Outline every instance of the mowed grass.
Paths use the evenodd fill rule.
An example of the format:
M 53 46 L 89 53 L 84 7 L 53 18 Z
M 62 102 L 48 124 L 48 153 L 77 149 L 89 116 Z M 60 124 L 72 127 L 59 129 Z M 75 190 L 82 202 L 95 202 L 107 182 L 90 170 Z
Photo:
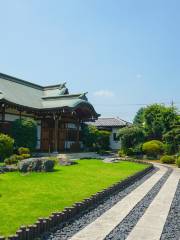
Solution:
M 0 235 L 7 235 L 15 233 L 18 228 L 22 225 L 26 225 L 34 223 L 38 217 L 45 217 L 50 215 L 54 211 L 59 211 L 64 209 L 64 207 L 70 206 L 74 203 L 82 200 L 120 180 L 124 179 L 147 167 L 147 165 L 139 164 L 131 162 L 122 162 L 114 164 L 103 163 L 101 160 L 78 160 L 78 164 L 70 166 L 56 166 L 55 171 L 50 173 L 36 173 L 22 174 L 18 172 L 7 173 L 0 175 Z

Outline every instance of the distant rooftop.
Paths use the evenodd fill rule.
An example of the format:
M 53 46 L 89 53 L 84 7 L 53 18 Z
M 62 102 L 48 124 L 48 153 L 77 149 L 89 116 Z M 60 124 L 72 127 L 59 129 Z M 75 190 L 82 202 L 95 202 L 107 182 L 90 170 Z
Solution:
M 108 118 L 99 118 L 93 122 L 89 122 L 88 124 L 98 127 L 117 127 L 128 126 L 132 124 L 128 122 L 119 118 L 120 117 L 115 118 L 112 117 Z

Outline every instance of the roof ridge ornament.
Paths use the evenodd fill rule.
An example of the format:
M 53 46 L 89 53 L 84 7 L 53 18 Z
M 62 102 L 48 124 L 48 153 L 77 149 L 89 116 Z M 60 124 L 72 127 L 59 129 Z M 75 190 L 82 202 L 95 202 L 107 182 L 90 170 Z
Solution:
M 65 82 L 61 84 L 60 83 L 59 90 L 63 90 L 61 89 L 66 88 L 66 83 L 68 82 Z
M 87 92 L 83 92 L 85 93 L 80 94 L 79 98 L 86 99 L 87 99 L 87 96 L 85 96 L 89 93 Z

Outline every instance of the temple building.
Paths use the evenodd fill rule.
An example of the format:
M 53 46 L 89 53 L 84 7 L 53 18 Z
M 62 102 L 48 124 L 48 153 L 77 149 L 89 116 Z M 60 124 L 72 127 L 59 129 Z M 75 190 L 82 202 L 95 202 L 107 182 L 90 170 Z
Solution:
M 12 122 L 17 119 L 26 118 L 26 117 L 35 119 L 37 122 L 37 149 L 46 152 L 71 151 L 76 151 L 80 150 L 82 144 L 81 141 L 81 122 L 90 121 L 98 118 L 98 115 L 92 105 L 89 103 L 85 93 L 79 94 L 70 94 L 68 89 L 65 83 L 57 85 L 45 86 L 45 87 L 32 83 L 7 75 L 0 73 L 0 132 L 9 133 Z

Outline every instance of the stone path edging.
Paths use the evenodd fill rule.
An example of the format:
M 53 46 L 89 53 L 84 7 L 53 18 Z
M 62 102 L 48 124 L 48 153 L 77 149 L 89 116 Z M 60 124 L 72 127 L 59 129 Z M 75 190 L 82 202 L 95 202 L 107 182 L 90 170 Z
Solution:
M 132 209 L 150 190 L 159 179 L 164 175 L 167 170 L 167 168 L 160 165 L 161 166 L 157 166 L 161 169 L 160 170 L 152 176 L 136 189 L 119 202 L 113 206 L 113 207 L 103 214 L 93 222 L 76 234 L 70 239 L 72 240 L 81 240 L 79 239 L 88 240 L 102 240 L 125 218 Z
M 180 178 L 180 174 L 179 173 L 176 169 L 174 169 L 171 174 L 169 178 L 167 179 L 166 183 L 162 188 L 158 194 L 148 208 L 145 213 L 138 222 L 127 238 L 127 240 L 132 240 L 136 239 L 141 240 L 156 240 L 160 239 L 166 219 L 168 215 L 174 195 Z

